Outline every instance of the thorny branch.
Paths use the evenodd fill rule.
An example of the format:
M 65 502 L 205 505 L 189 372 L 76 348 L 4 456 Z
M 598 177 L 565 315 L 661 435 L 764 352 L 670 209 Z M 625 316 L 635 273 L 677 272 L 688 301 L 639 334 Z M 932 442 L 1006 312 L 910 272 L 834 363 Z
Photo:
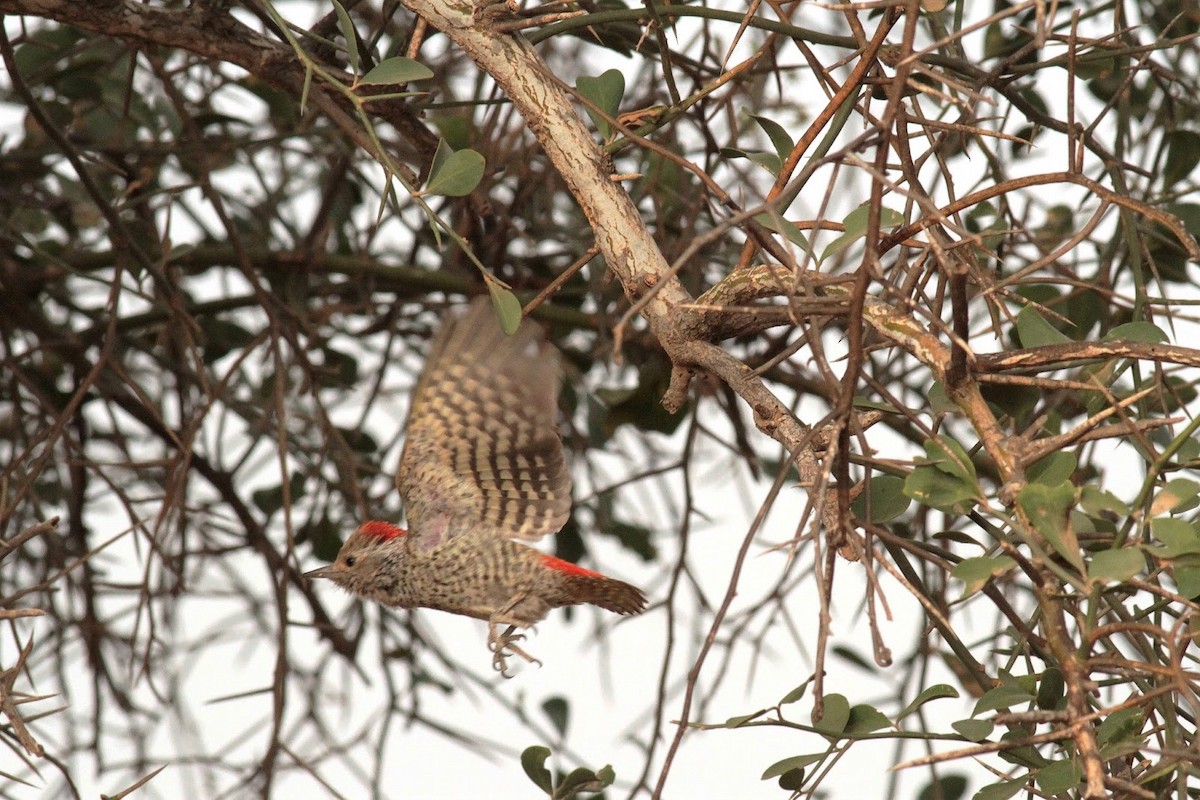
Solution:
M 861 388 L 914 369 L 943 387 L 954 414 L 906 410 L 903 398 L 887 398 L 898 432 L 916 444 L 954 434 L 963 419 L 982 448 L 976 459 L 995 493 L 973 496 L 973 518 L 1023 572 L 1039 610 L 1027 621 L 993 583 L 983 590 L 1020 635 L 1024 652 L 1057 665 L 1066 682 L 1066 710 L 1035 719 L 996 717 L 1000 725 L 1049 724 L 1053 730 L 946 755 L 946 759 L 1071 739 L 1083 769 L 1086 797 L 1101 797 L 1107 786 L 1143 793 L 1134 783 L 1105 773 L 1095 726 L 1118 706 L 1096 707 L 1091 672 L 1111 668 L 1177 681 L 1181 695 L 1190 691 L 1177 641 L 1168 668 L 1091 654 L 1090 645 L 1136 639 L 1149 663 L 1158 626 L 1095 623 L 1105 601 L 1099 582 L 1066 571 L 1039 525 L 1018 502 L 1034 462 L 1103 435 L 1133 439 L 1150 452 L 1149 431 L 1179 422 L 1177 417 L 1134 419 L 1140 401 L 1163 395 L 1157 382 L 1119 396 L 1099 387 L 1106 405 L 1057 435 L 1038 418 L 1019 431 L 988 393 L 997 379 L 1026 378 L 1041 390 L 1077 390 L 1088 382 L 1041 376 L 1071 366 L 1125 359 L 1137 365 L 1198 366 L 1198 351 L 1183 346 L 1112 339 L 974 352 L 981 316 L 996 339 L 1006 334 L 1012 303 L 1047 310 L 1019 290 L 1047 270 L 1069 283 L 1066 266 L 1115 208 L 1131 259 L 1144 257 L 1158 236 L 1200 261 L 1200 248 L 1183 220 L 1132 190 L 1125 176 L 1138 172 L 1075 120 L 1074 100 L 1065 123 L 1028 101 L 1018 80 L 1048 66 L 1069 70 L 1133 60 L 1121 83 L 1128 89 L 1143 70 L 1176 81 L 1152 60 L 1159 49 L 1191 39 L 1162 37 L 1150 48 L 1127 40 L 1127 30 L 1087 43 L 1070 22 L 1068 55 L 1033 63 L 1032 56 L 1063 29 L 1039 3 L 1019 4 L 955 33 L 934 30 L 936 43 L 918 46 L 917 27 L 943 23 L 913 2 L 891 2 L 870 32 L 852 7 L 838 8 L 853 37 L 804 39 L 790 24 L 792 8 L 771 4 L 781 22 L 750 12 L 729 15 L 739 31 L 767 30 L 763 45 L 736 67 L 705 78 L 702 91 L 681 96 L 675 77 L 697 67 L 672 53 L 662 22 L 693 9 L 648 10 L 673 106 L 647 129 L 612 120 L 625 142 L 688 171 L 729 216 L 689 241 L 717 243 L 729 228 L 746 234 L 725 260 L 729 271 L 694 269 L 701 256 L 683 243 L 671 257 L 583 124 L 561 82 L 517 30 L 553 23 L 563 32 L 601 19 L 575 10 L 498 22 L 492 11 L 434 0 L 406 0 L 419 19 L 405 52 L 418 57 L 428 24 L 446 33 L 496 83 L 533 133 L 585 216 L 596 243 L 532 303 L 548 299 L 598 252 L 669 359 L 662 404 L 677 412 L 715 379 L 750 407 L 756 427 L 778 443 L 785 463 L 732 565 L 730 582 L 683 687 L 683 711 L 657 780 L 660 795 L 699 695 L 701 670 L 738 592 L 738 571 L 782 482 L 790 476 L 809 491 L 808 509 L 833 544 L 813 570 L 823 579 L 818 672 L 824 664 L 836 549 L 882 561 L 881 541 L 896 566 L 864 564 L 871 599 L 883 596 L 876 573 L 896 573 L 981 689 L 991 688 L 987 671 L 953 629 L 941 582 L 962 556 L 861 520 L 853 504 L 875 476 L 911 468 L 877 457 L 863 431 L 872 421 L 853 407 Z M 80 408 L 97 400 L 135 422 L 180 475 L 196 473 L 274 578 L 277 653 L 270 752 L 249 770 L 266 793 L 289 752 L 283 745 L 289 588 L 299 588 L 322 638 L 352 661 L 360 638 L 344 634 L 296 574 L 292 483 L 280 484 L 286 540 L 280 543 L 236 481 L 255 453 L 205 455 L 196 448 L 199 423 L 221 400 L 273 446 L 281 474 L 289 471 L 285 372 L 295 369 L 310 388 L 329 378 L 306 352 L 326 345 L 303 313 L 301 277 L 344 276 L 400 294 L 466 291 L 472 283 L 449 269 L 435 272 L 321 250 L 339 199 L 334 183 L 323 197 L 320 216 L 291 254 L 241 241 L 238 226 L 203 168 L 196 171 L 230 241 L 173 254 L 167 240 L 129 252 L 135 226 L 104 204 L 103 190 L 92 182 L 88 194 L 108 215 L 115 247 L 64 254 L 60 261 L 25 272 L 5 262 L 3 278 L 33 295 L 65 275 L 124 274 L 134 266 L 153 276 L 158 303 L 137 314 L 96 313 L 87 327 L 60 338 L 52 321 L 29 311 L 17 314 L 32 340 L 52 343 L 77 379 L 69 394 L 26 363 L 12 375 L 54 422 L 17 459 L 42 472 L 72 425 L 81 424 Z M 384 154 L 343 91 L 353 79 L 331 46 L 303 50 L 326 74 L 314 82 L 265 5 L 251 4 L 264 29 L 257 32 L 214 3 L 168 9 L 130 1 L 0 0 L 0 11 L 56 19 L 149 49 L 172 48 L 230 65 L 308 102 L 314 112 L 365 152 Z M 747 214 L 701 161 L 675 152 L 667 123 L 768 63 L 788 37 L 818 75 L 829 99 L 779 161 L 760 214 Z M 118 370 L 117 337 L 159 330 L 179 313 L 194 320 L 257 307 L 269 310 L 270 326 L 214 386 L 205 371 L 179 372 L 177 405 L 196 412 L 194 427 L 168 425 L 132 374 Z M 865 256 L 858 265 L 824 257 L 793 234 L 850 228 L 824 220 L 785 221 L 778 213 L 825 167 L 859 170 L 870 179 Z M 1066 133 L 1072 146 L 1069 171 L 1007 178 L 1003 160 L 981 142 L 1024 140 L 988 129 L 974 109 L 1002 98 L 1037 125 Z M 1065 237 L 1037 239 L 1008 203 L 1036 186 L 1082 189 L 1101 204 L 1086 225 Z M 174 489 L 144 546 L 166 554 L 176 584 L 153 591 L 182 592 L 189 559 L 234 547 L 214 537 L 171 551 L 164 532 L 198 510 Z M 398 130 L 397 150 L 426 165 L 439 142 L 411 102 L 371 102 L 370 118 Z M 961 54 L 966 34 L 1024 12 L 1033 13 L 1029 36 L 983 70 Z M 170 288 L 178 272 L 231 264 L 252 284 L 249 294 L 199 302 Z M 959 196 L 941 146 L 972 137 L 994 172 L 991 184 Z M 276 376 L 266 411 L 228 390 L 245 358 L 265 341 Z M 988 232 L 1042 248 L 1025 269 L 995 276 L 980 264 Z M 39 747 L 20 720 L 12 686 L 30 653 L 30 638 L 0 683 L 0 705 L 27 753 Z M 353 461 L 319 400 L 312 421 L 331 439 L 347 494 L 362 508 Z M 29 109 L 86 182 L 92 179 L 72 141 L 27 91 Z M 197 330 L 183 330 L 170 343 L 180 362 L 201 361 Z M 546 305 L 541 312 L 582 327 L 602 327 L 603 316 Z M 817 395 L 832 412 L 807 422 L 787 393 Z M 837 151 L 831 144 L 851 113 L 861 115 L 866 131 Z M 845 71 L 822 65 L 811 45 L 846 47 Z M 962 113 L 957 121 L 927 118 L 920 106 L 931 96 Z M 323 288 L 335 311 L 357 307 L 353 287 Z M 413 660 L 414 631 L 390 630 L 397 659 Z M 95 436 L 81 428 L 63 456 L 79 462 Z M 849 344 L 840 377 L 825 352 L 841 334 Z M 419 694 L 393 692 L 392 706 L 417 719 Z M 937 201 L 921 180 L 934 167 L 950 199 Z M 800 352 L 810 353 L 820 375 L 815 381 L 789 363 Z M 1143 682 L 1136 704 L 1149 709 L 1167 690 Z M 998 227 L 983 231 L 973 213 L 996 203 Z M 885 202 L 905 202 L 904 224 L 884 224 Z M 673 598 L 686 577 L 684 546 L 670 578 Z M 730 339 L 759 336 L 763 352 L 750 355 Z M 785 616 L 783 578 L 766 627 Z M 191 126 L 193 157 L 204 158 L 206 132 Z M 71 483 L 73 510 L 88 500 L 88 482 Z M 172 66 L 150 55 L 157 79 L 169 85 Z M 1105 180 L 1084 176 L 1085 155 L 1096 157 Z M 18 501 L 37 502 L 33 481 L 15 487 Z M 72 515 L 73 548 L 87 537 L 79 514 Z M 664 659 L 656 721 L 662 721 L 668 670 Z M 330 37 L 339 23 L 332 14 L 312 30 Z M 694 504 L 689 494 L 680 536 L 685 545 Z M 878 662 L 887 660 L 870 602 Z M 189 101 L 182 92 L 166 91 L 182 116 Z M 387 157 L 410 184 L 421 173 Z M 122 290 L 119 279 L 103 310 L 114 313 Z M 514 194 L 527 199 L 546 187 L 532 181 Z M 353 172 L 343 151 L 336 160 L 341 180 Z M 132 513 L 137 503 L 116 485 L 111 489 Z M 1116 91 L 1100 117 L 1127 104 Z M 1189 601 L 1156 586 L 1165 605 Z M 816 675 L 816 717 L 820 717 L 823 675 Z M 788 550 L 795 555 L 806 537 L 800 527 Z M 379 326 L 404 324 L 390 308 Z M 105 655 L 95 647 L 92 666 L 103 673 Z M 2 559 L 20 548 L 19 536 L 0 551 Z M 931 145 L 918 153 L 916 129 Z M 886 43 L 902 22 L 900 44 Z M 639 785 L 648 789 L 649 759 Z M 646 22 L 634 9 L 625 22 Z M 79 356 L 98 343 L 100 356 Z M 10 621 L 34 611 L 13 609 Z

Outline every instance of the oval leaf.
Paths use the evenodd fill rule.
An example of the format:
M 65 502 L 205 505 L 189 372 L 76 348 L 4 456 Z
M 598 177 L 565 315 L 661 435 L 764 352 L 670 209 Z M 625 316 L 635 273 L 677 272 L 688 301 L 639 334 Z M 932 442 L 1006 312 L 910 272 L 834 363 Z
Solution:
M 1200 491 L 1200 484 L 1192 480 L 1184 478 L 1177 478 L 1171 480 L 1158 491 L 1151 505 L 1150 516 L 1155 517 L 1178 510 L 1184 510 L 1191 507 Z
M 521 759 L 522 766 L 526 774 L 534 784 L 548 794 L 553 790 L 551 774 L 544 764 L 551 754 L 548 748 L 541 746 L 532 746 L 527 748 L 522 752 Z
M 870 522 L 880 524 L 892 520 L 905 512 L 910 504 L 910 498 L 904 494 L 904 480 L 896 476 L 888 475 L 881 475 L 872 478 L 865 491 L 855 500 L 852 506 L 854 513 L 861 518 L 868 518 L 868 508 Z
M 898 719 L 902 719 L 932 700 L 944 698 L 959 698 L 959 693 L 954 687 L 947 684 L 936 684 L 921 691 L 904 709 L 898 716 Z
M 412 59 L 404 57 L 394 57 L 385 60 L 366 73 L 361 80 L 361 84 L 387 85 L 402 84 L 410 82 L 432 78 L 434 74 L 430 68 Z
M 1024 487 L 1018 495 L 1018 505 L 1027 516 L 1035 530 L 1041 533 L 1055 550 L 1083 573 L 1084 565 L 1075 533 L 1068 523 L 1068 513 L 1075 500 L 1075 486 L 1067 481 L 1055 485 L 1031 484 Z
M 955 566 L 950 576 L 965 583 L 963 597 L 967 597 L 981 590 L 993 577 L 998 577 L 1014 567 L 1016 562 L 1010 556 L 999 556 L 995 557 L 976 557 L 965 559 Z
M 1069 343 L 1071 339 L 1055 328 L 1033 307 L 1027 306 L 1018 314 L 1017 323 L 1017 335 L 1022 347 L 1031 348 L 1058 344 Z
M 542 709 L 560 735 L 565 736 L 569 718 L 569 707 L 567 701 L 561 697 L 551 697 L 544 701 L 542 705 Z
M 780 705 L 786 705 L 797 701 L 803 697 L 808 687 L 814 679 L 810 678 L 803 683 L 786 694 L 780 701 Z
M 824 713 L 820 720 L 812 719 L 812 726 L 822 733 L 832 736 L 837 736 L 844 731 L 850 717 L 850 707 L 846 696 L 832 692 L 824 697 Z
M 1039 460 L 1029 467 L 1027 474 L 1028 482 L 1056 485 L 1070 479 L 1078 464 L 1077 458 L 1073 453 L 1065 451 L 1057 451 Z
M 487 282 L 494 309 L 502 328 L 507 335 L 513 335 L 519 326 L 522 318 L 522 307 L 520 302 L 510 290 L 492 280 Z
M 870 210 L 868 205 L 862 205 L 850 212 L 843 222 L 845 233 L 831 241 L 822 253 L 820 262 L 844 250 L 857 240 L 864 237 L 867 232 Z M 897 226 L 904 223 L 903 215 L 894 210 L 885 207 L 880 210 L 880 232 Z
M 952 723 L 951 727 L 965 739 L 974 742 L 980 742 L 985 740 L 992 732 L 994 728 L 994 724 L 989 720 L 971 719 L 964 719 Z
M 762 776 L 762 780 L 768 780 L 795 769 L 802 769 L 807 766 L 816 763 L 825 757 L 826 753 L 817 753 L 790 757 L 779 761 L 773 764 L 765 770 Z
M 1167 156 L 1162 174 L 1164 186 L 1169 187 L 1188 177 L 1200 162 L 1200 134 L 1189 130 L 1177 130 L 1167 134 L 1165 138 L 1167 146 Z
M 967 790 L 968 784 L 966 777 L 958 774 L 949 774 L 936 777 L 917 794 L 917 800 L 958 800 L 964 796 Z
M 864 734 L 892 726 L 891 720 L 884 714 L 872 706 L 864 704 L 859 704 L 851 708 L 844 732 L 858 734 Z
M 976 716 L 983 712 L 1025 704 L 1035 699 L 1033 695 L 1015 683 L 1005 683 L 988 691 L 978 700 L 972 713 Z
M 1001 782 L 982 787 L 973 795 L 973 800 L 1007 800 L 1023 790 L 1028 780 L 1024 777 Z
M 444 141 L 439 143 L 424 193 L 453 197 L 463 196 L 470 193 L 479 183 L 482 178 L 486 164 L 484 157 L 479 153 L 470 149 L 451 151 Z
M 783 126 L 767 117 L 753 114 L 749 116 L 759 125 L 769 138 L 780 162 L 786 160 L 794 147 L 791 137 Z
M 1039 770 L 1036 776 L 1036 782 L 1045 794 L 1053 796 L 1065 792 L 1079 784 L 1082 776 L 1081 769 L 1071 758 L 1054 762 Z
M 599 115 L 589 106 L 584 107 L 603 139 L 608 140 L 613 132 L 612 124 L 604 116 L 613 119 L 617 117 L 625 89 L 625 82 L 623 74 L 619 70 L 611 69 L 596 77 L 580 76 L 576 84 L 576 88 L 580 95 L 588 100 L 604 113 Z
M 918 503 L 942 510 L 953 510 L 976 497 L 975 485 L 959 479 L 931 466 L 922 466 L 913 470 L 904 482 L 904 493 Z
M 1122 324 L 1112 329 L 1104 336 L 1104 340 L 1122 340 L 1149 343 L 1167 343 L 1171 340 L 1164 331 L 1153 323 L 1141 321 Z
M 1088 582 L 1104 584 L 1125 582 L 1138 574 L 1146 567 L 1145 558 L 1139 550 L 1131 548 L 1125 548 L 1102 551 L 1094 555 L 1088 569 Z

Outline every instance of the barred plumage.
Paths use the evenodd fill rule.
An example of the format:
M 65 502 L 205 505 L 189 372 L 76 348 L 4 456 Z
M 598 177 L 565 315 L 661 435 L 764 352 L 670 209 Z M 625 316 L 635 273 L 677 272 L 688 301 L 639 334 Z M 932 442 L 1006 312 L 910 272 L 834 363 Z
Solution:
M 513 336 L 505 336 L 486 297 L 478 299 L 463 316 L 449 318 L 433 344 L 428 363 L 413 397 L 397 479 L 411 529 L 422 537 L 421 547 L 436 546 L 442 535 L 461 535 L 470 531 L 529 541 L 559 530 L 571 514 L 571 485 L 555 423 L 560 378 L 557 352 L 545 342 L 539 325 L 525 320 Z
M 551 608 L 587 602 L 623 615 L 644 611 L 645 597 L 633 586 L 542 553 L 522 543 L 559 530 L 571 514 L 570 480 L 555 423 L 559 385 L 558 355 L 534 322 L 524 321 L 513 336 L 504 335 L 487 298 L 479 298 L 461 315 L 450 315 L 432 344 L 429 360 L 413 395 L 396 483 L 405 503 L 409 531 L 381 521 L 366 521 L 347 539 L 334 563 L 306 575 L 331 579 L 351 592 L 395 607 L 436 609 L 487 620 L 494 666 L 506 675 L 506 656 L 513 654 L 535 661 L 515 643 L 524 637 L 514 631 L 542 620 Z

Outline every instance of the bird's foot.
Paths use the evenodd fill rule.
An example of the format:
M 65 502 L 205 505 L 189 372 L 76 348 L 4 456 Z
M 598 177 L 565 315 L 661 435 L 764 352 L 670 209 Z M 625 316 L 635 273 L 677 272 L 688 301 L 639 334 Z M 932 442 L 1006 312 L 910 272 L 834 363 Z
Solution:
M 541 661 L 526 652 L 515 643 L 526 638 L 523 634 L 516 633 L 516 626 L 510 624 L 503 633 L 499 633 L 499 626 L 502 622 L 489 622 L 488 646 L 493 654 L 493 667 L 505 678 L 513 677 L 508 671 L 507 659 L 510 655 L 522 657 L 526 662 L 542 665 Z

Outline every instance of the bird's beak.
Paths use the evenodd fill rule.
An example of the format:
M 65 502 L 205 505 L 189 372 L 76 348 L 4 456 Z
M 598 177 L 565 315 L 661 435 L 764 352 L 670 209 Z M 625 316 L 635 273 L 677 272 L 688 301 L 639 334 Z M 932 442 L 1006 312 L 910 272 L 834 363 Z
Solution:
M 303 573 L 303 577 L 310 579 L 321 578 L 331 579 L 334 577 L 333 564 L 330 564 L 323 567 Z

